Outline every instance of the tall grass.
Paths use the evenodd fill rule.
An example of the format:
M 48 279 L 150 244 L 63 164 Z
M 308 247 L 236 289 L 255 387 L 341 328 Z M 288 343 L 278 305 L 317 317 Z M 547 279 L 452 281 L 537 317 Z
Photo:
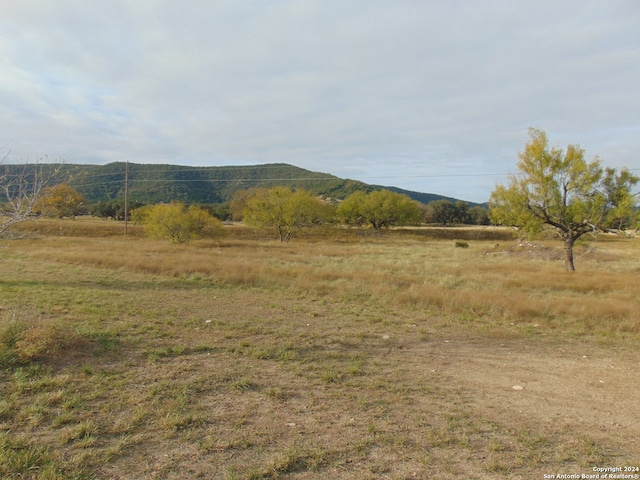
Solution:
M 287 245 L 267 240 L 245 240 L 246 232 L 220 241 L 200 241 L 180 246 L 146 239 L 58 237 L 27 243 L 14 242 L 11 247 L 35 259 L 149 274 L 217 285 L 248 286 L 295 291 L 302 295 L 309 294 L 339 298 L 346 302 L 367 300 L 371 305 L 409 309 L 416 313 L 434 311 L 440 314 L 493 323 L 496 327 L 526 322 L 577 333 L 640 333 L 640 320 L 633 319 L 640 305 L 640 263 L 637 259 L 638 242 L 632 239 L 620 239 L 578 250 L 577 259 L 578 271 L 572 274 L 564 272 L 555 254 L 561 247 L 550 243 L 543 245 L 546 256 L 541 258 L 541 249 L 531 254 L 512 241 L 499 248 L 494 241 L 479 240 L 470 243 L 470 248 L 458 249 L 452 241 L 432 238 L 420 232 L 410 235 L 403 233 L 360 238 L 341 236 L 336 242 L 329 236 L 324 242 L 299 240 Z

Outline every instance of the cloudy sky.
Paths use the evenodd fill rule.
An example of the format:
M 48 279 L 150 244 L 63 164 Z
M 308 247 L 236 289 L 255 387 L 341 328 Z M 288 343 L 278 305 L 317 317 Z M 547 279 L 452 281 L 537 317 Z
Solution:
M 497 182 L 505 182 L 528 138 L 528 126 L 546 130 L 553 145 L 581 144 L 590 159 L 597 154 L 606 166 L 640 169 L 640 4 L 637 0 L 441 0 L 108 0 L 0 0 L 0 158 L 10 151 L 10 161 L 32 161 L 43 156 L 71 163 L 105 163 L 120 161 L 205 166 L 245 165 L 283 162 L 345 178 L 484 202 Z

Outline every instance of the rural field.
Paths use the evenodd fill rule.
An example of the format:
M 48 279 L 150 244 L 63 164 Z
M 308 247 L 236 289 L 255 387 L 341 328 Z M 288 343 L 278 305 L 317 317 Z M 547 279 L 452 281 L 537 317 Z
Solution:
M 30 222 L 28 238 L 0 242 L 0 478 L 19 479 L 457 479 L 541 479 L 561 475 L 593 475 L 595 468 L 640 467 L 640 342 L 640 239 L 604 236 L 576 246 L 576 273 L 564 271 L 561 243 L 554 241 L 519 242 L 507 231 L 494 228 L 397 230 L 383 232 L 337 229 L 298 234 L 289 244 L 276 242 L 274 232 L 231 226 L 226 237 L 177 245 L 145 238 L 136 226 L 125 239 L 117 222 L 81 219 Z

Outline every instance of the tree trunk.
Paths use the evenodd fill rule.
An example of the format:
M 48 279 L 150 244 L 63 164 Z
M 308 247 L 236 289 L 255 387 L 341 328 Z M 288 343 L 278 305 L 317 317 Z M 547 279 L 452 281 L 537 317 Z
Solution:
M 575 239 L 571 236 L 564 239 L 565 264 L 565 269 L 568 271 L 575 271 L 573 253 L 573 246 Z

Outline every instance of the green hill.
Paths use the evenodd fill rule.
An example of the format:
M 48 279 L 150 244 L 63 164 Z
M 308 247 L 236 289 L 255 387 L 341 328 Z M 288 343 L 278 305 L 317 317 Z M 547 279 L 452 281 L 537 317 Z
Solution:
M 229 201 L 236 191 L 256 187 L 269 188 L 278 185 L 285 185 L 294 188 L 303 188 L 315 194 L 341 199 L 358 190 L 371 191 L 385 188 L 408 196 L 423 203 L 441 199 L 456 200 L 448 197 L 432 194 L 409 191 L 393 187 L 384 187 L 347 179 L 342 179 L 330 174 L 315 172 L 287 164 L 280 163 L 248 166 L 196 167 L 162 164 L 142 164 L 118 162 L 105 165 L 86 165 L 74 164 L 50 165 L 39 165 L 37 167 L 60 168 L 62 174 L 59 178 L 70 178 L 69 184 L 79 191 L 89 204 L 115 199 L 123 198 L 125 190 L 125 179 L 128 175 L 129 200 L 144 203 L 153 203 L 177 201 L 208 204 L 223 203 Z M 20 171 L 24 169 L 26 165 L 2 165 L 6 169 Z

